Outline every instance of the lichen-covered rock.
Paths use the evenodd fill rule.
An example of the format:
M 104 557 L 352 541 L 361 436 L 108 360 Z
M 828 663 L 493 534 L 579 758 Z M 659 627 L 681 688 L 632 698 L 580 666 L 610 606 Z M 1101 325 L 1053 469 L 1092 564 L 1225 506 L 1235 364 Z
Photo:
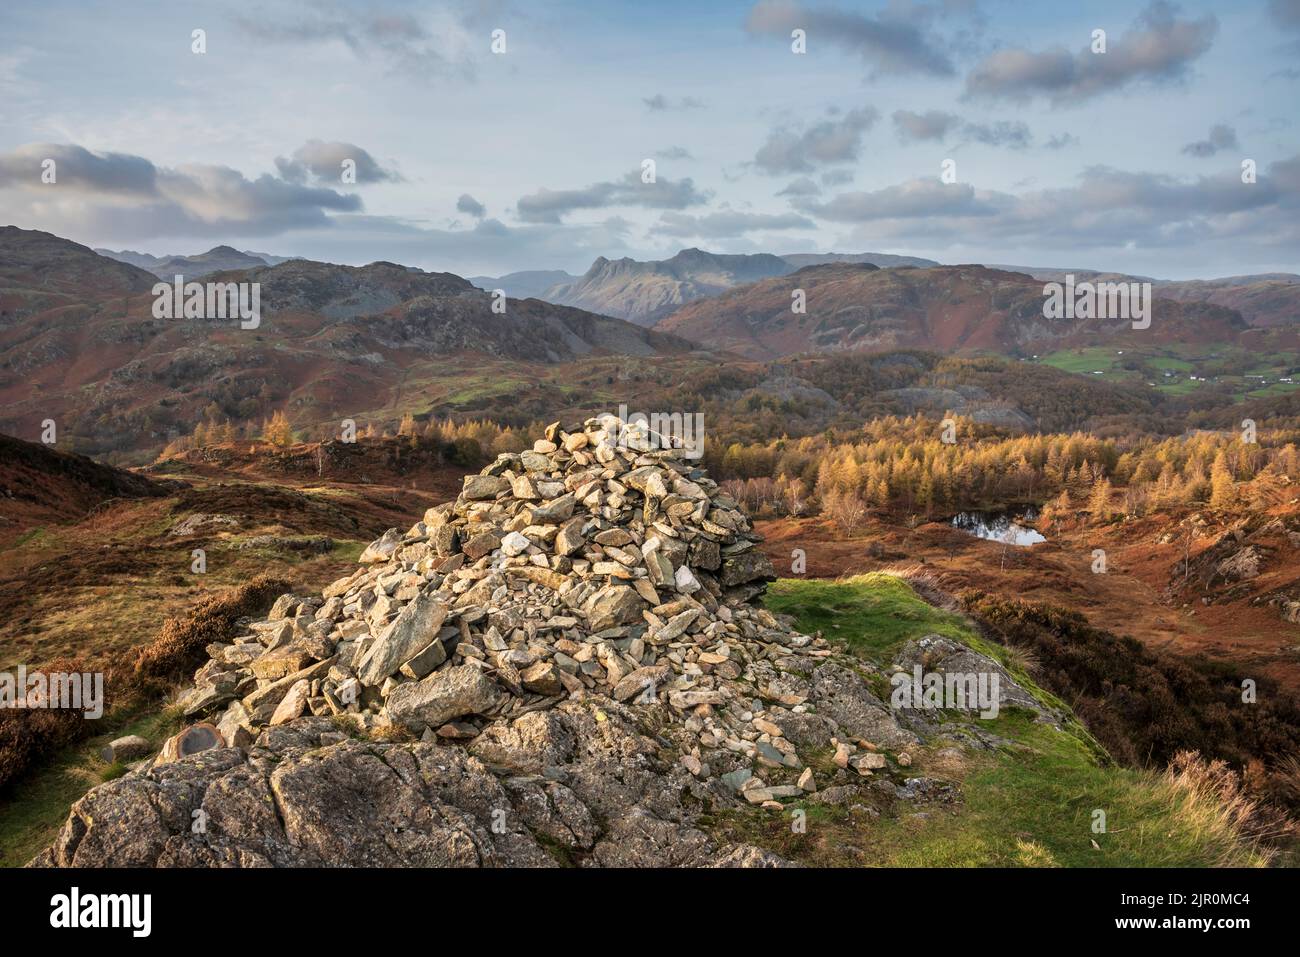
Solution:
M 488 712 L 497 701 L 499 692 L 496 685 L 478 668 L 472 665 L 462 665 L 435 672 L 417 682 L 410 682 L 399 685 L 392 691 L 387 700 L 387 712 L 392 721 L 418 731 L 428 727 L 437 727 L 456 718 Z
M 917 735 L 899 726 L 894 714 L 870 689 L 861 676 L 846 666 L 834 663 L 825 663 L 813 673 L 811 683 L 811 700 L 818 712 L 834 720 L 842 731 L 889 749 L 904 747 L 917 743 Z
M 631 799 L 617 784 L 594 784 L 628 756 L 626 744 L 640 736 L 617 711 L 576 727 L 560 715 L 529 715 L 517 722 L 499 754 L 542 755 L 554 778 L 520 773 L 499 778 L 483 761 L 459 747 L 428 743 L 380 744 L 340 737 L 331 721 L 313 717 L 263 733 L 251 749 L 216 749 L 99 786 L 77 803 L 54 845 L 33 863 L 54 866 L 409 866 L 414 867 L 551 866 L 574 861 L 557 859 L 543 844 L 561 844 L 583 855 L 582 864 L 668 866 L 735 862 L 770 865 L 774 857 L 755 848 L 729 849 L 721 857 L 705 834 L 679 820 L 687 813 L 674 782 L 660 779 L 657 788 L 635 779 L 632 786 L 653 796 L 655 809 Z M 617 820 L 607 827 L 599 824 L 614 803 L 621 803 Z M 665 771 L 645 765 L 641 774 L 658 779 Z M 654 746 L 647 741 L 629 753 L 647 754 Z
M 1009 707 L 1024 708 L 1050 720 L 1058 720 L 1041 702 L 1022 687 L 1001 664 L 951 638 L 937 634 L 930 634 L 907 643 L 894 659 L 895 667 L 904 674 L 914 675 L 917 668 L 924 674 L 960 676 L 963 680 L 958 683 L 964 692 L 970 690 L 971 678 L 977 690 L 981 683 L 995 701 L 997 711 Z M 984 705 L 964 694 L 966 711 L 982 711 Z M 914 707 L 908 710 L 911 718 L 921 709 Z M 994 699 L 992 694 L 995 675 L 997 693 Z

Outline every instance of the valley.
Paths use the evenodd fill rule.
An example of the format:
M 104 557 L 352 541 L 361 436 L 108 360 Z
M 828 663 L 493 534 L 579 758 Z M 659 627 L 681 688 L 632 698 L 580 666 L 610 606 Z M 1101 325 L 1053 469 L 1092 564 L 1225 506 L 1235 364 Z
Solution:
M 1225 600 L 1221 589 L 1181 588 L 1184 522 L 1195 524 L 1192 558 L 1210 549 L 1228 529 L 1214 522 L 1196 523 L 1208 517 L 1189 514 L 1179 519 L 1165 515 L 1108 529 L 1052 527 L 1047 542 L 1022 548 L 976 538 L 939 521 L 910 526 L 898 518 L 870 516 L 853 536 L 846 537 L 828 521 L 817 519 L 776 519 L 760 521 L 756 527 L 765 536 L 764 551 L 783 574 L 791 577 L 792 552 L 799 548 L 806 558 L 808 577 L 835 579 L 900 567 L 932 580 L 937 588 L 954 595 L 972 591 L 1014 596 L 1076 612 L 1097 627 L 1136 639 L 1151 648 L 1183 656 L 1202 656 L 1231 664 L 1242 673 L 1267 675 L 1290 689 L 1300 683 L 1300 624 L 1283 620 L 1276 592 L 1293 590 L 1300 581 L 1300 557 L 1287 548 L 1245 591 Z M 1095 573 L 1095 549 L 1106 551 L 1107 571 Z M 1300 519 L 1293 504 L 1284 511 L 1293 523 Z
M 608 261 L 563 289 L 572 306 L 523 297 L 494 313 L 490 293 L 459 277 L 381 262 L 354 268 L 295 259 L 249 262 L 234 249 L 140 262 L 151 271 L 188 268 L 214 282 L 258 283 L 265 320 L 259 328 L 152 315 L 154 274 L 45 234 L 8 230 L 0 238 L 0 393 L 8 397 L 0 487 L 0 668 L 77 664 L 109 673 L 110 714 L 103 732 L 0 721 L 0 788 L 30 779 L 32 800 L 17 802 L 14 830 L 0 829 L 0 855 L 15 864 L 49 844 L 71 801 L 119 771 L 95 756 L 114 732 L 167 736 L 183 724 L 173 703 L 182 691 L 174 634 L 226 634 L 243 618 L 193 609 L 254 608 L 271 588 L 311 594 L 348 575 L 388 530 L 457 497 L 464 475 L 543 447 L 556 428 L 621 408 L 694 410 L 706 425 L 703 467 L 754 520 L 762 551 L 780 576 L 766 602 L 833 646 L 879 668 L 932 628 L 1005 661 L 1034 693 L 1069 700 L 1083 723 L 1067 748 L 1083 782 L 1099 747 L 1139 776 L 1125 783 L 1136 803 L 1170 785 L 1174 759 L 1189 747 L 1241 769 L 1260 814 L 1292 813 L 1294 773 L 1280 756 L 1300 730 L 1293 692 L 1300 679 L 1300 399 L 1300 344 L 1286 322 L 1258 326 L 1208 298 L 1156 298 L 1150 329 L 1089 318 L 1044 320 L 1042 281 L 1021 272 L 854 255 L 755 260 L 686 251 L 659 265 Z M 886 823 L 864 835 L 861 820 L 823 806 L 829 835 L 858 835 L 882 862 L 913 862 L 918 847 L 971 863 L 1082 862 L 1050 818 L 1023 823 L 1038 841 L 1012 847 L 992 830 L 990 784 L 1012 768 L 967 754 L 959 767 L 924 754 L 941 781 L 967 781 L 968 800 L 921 832 L 897 832 L 896 805 L 880 804 Z M 718 841 L 757 840 L 809 863 L 851 865 L 865 860 L 828 844 L 790 846 L 748 816 L 727 812 L 698 821 Z M 1191 680 L 1211 699 L 1247 677 L 1264 689 L 1267 716 L 1255 725 L 1205 703 L 1171 717 L 1164 689 Z M 977 537 L 949 522 L 955 513 L 1023 514 L 1025 546 Z M 1251 860 L 1227 833 L 1191 838 L 1169 861 Z M 1289 823 L 1251 854 L 1291 859 Z M 58 424 L 54 446 L 33 443 L 47 417 Z M 1025 795 L 1046 785 L 1032 769 L 1014 785 Z M 1238 432 L 1243 418 L 1256 419 L 1258 439 L 1244 446 Z M 809 315 L 789 311 L 793 291 L 806 293 Z M 1119 846 L 1115 862 L 1152 860 Z M 844 775 L 814 758 L 815 774 Z M 1181 827 L 1160 816 L 1144 827 Z M 163 682 L 148 670 L 167 661 Z
M 323 934 L 291 917 L 239 937 L 255 947 L 382 949 L 466 870 L 478 894 L 456 896 L 456 926 L 497 928 L 503 900 L 520 928 L 542 925 L 611 870 L 656 917 L 664 872 L 702 871 L 799 935 L 798 897 L 810 879 L 826 883 L 818 904 L 847 898 L 866 880 L 876 946 L 924 946 L 918 927 L 1017 947 L 1185 930 L 1233 942 L 1288 927 L 1286 872 L 1300 865 L 1300 145 L 1294 124 L 1300 0 L 1000 4 L 971 0 L 727 0 L 693 5 L 294 0 L 68 5 L 0 2 L 0 900 L 18 935 L 193 947 L 197 901 L 334 917 Z M 712 899 L 688 914 L 683 940 L 716 941 L 731 927 Z M 358 875 L 369 893 L 340 895 L 341 875 Z

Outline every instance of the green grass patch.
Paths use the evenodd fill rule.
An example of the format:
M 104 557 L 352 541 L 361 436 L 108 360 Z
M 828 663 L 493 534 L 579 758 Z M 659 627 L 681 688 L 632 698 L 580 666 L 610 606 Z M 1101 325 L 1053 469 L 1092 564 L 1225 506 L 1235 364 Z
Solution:
M 1040 362 L 1068 372 L 1087 374 L 1097 371 L 1109 372 L 1115 369 L 1118 360 L 1122 359 L 1114 348 L 1100 347 L 1091 347 L 1085 349 L 1060 351 L 1040 357 Z
M 905 580 L 890 574 L 875 572 L 836 582 L 816 579 L 783 579 L 770 586 L 764 603 L 772 612 L 794 616 L 801 631 L 808 633 L 820 630 L 826 638 L 877 665 L 887 664 L 908 641 L 934 632 L 966 643 L 977 636 L 963 616 L 940 610 L 920 599 Z
M 1267 859 L 1240 839 L 1209 798 L 1179 787 L 1162 774 L 1098 764 L 1092 752 L 1074 736 L 1028 720 L 1024 714 L 1004 714 L 987 728 L 1019 744 L 978 761 L 962 782 L 965 803 L 958 814 L 935 814 L 920 827 L 908 818 L 887 820 L 882 827 L 888 866 L 995 866 L 1160 867 L 1263 866 Z M 1093 831 L 1098 811 L 1105 814 L 1105 832 Z
M 875 805 L 876 816 L 807 801 L 789 804 L 781 813 L 748 807 L 720 812 L 704 824 L 728 840 L 746 841 L 770 848 L 801 865 L 836 867 L 1181 867 L 1266 866 L 1267 858 L 1240 838 L 1212 798 L 1180 786 L 1161 774 L 1100 765 L 1076 738 L 1019 715 L 998 718 L 991 730 L 1018 741 L 1015 747 L 975 756 L 963 770 L 935 774 L 960 784 L 963 801 L 954 805 L 864 802 Z M 791 826 L 797 809 L 806 814 L 802 832 Z M 1094 831 L 1097 810 L 1105 813 L 1105 832 Z
M 746 807 L 718 813 L 706 823 L 720 835 L 766 846 L 800 863 L 815 866 L 1041 866 L 1148 867 L 1265 866 L 1268 857 L 1241 836 L 1216 798 L 1177 784 L 1167 775 L 1117 766 L 1062 702 L 1037 685 L 1008 649 L 981 639 L 968 618 L 930 606 L 903 579 L 881 572 L 838 581 L 780 580 L 770 588 L 766 604 L 771 610 L 793 616 L 800 631 L 817 631 L 839 647 L 878 665 L 886 665 L 907 641 L 932 633 L 943 634 L 997 660 L 1030 694 L 1066 717 L 1059 728 L 1022 709 L 1007 709 L 993 721 L 979 721 L 980 728 L 1012 743 L 992 751 L 966 751 L 959 763 L 935 757 L 946 742 L 939 739 L 916 751 L 909 776 L 921 774 L 959 783 L 963 799 L 955 805 L 879 802 L 868 812 L 807 802 L 788 805 L 782 813 Z M 790 827 L 796 807 L 807 813 L 804 832 Z M 1097 811 L 1105 813 L 1105 831 L 1094 831 Z
M 967 616 L 939 609 L 922 599 L 904 578 L 885 572 L 874 572 L 836 581 L 812 579 L 781 579 L 770 586 L 764 603 L 771 611 L 794 616 L 798 630 L 808 634 L 819 630 L 827 640 L 880 668 L 889 665 L 908 642 L 932 634 L 939 634 L 959 642 L 1001 664 L 1020 685 L 1047 708 L 1067 716 L 1062 727 L 1100 760 L 1108 760 L 1105 750 L 1075 718 L 1066 704 L 1038 685 L 1026 671 L 1018 658 L 1003 646 L 983 639 Z M 867 679 L 878 696 L 889 691 L 882 675 Z
M 142 736 L 157 748 L 184 725 L 176 711 L 164 709 L 126 719 L 96 735 L 66 749 L 52 761 L 26 776 L 22 782 L 0 796 L 0 867 L 21 867 L 53 842 L 68 815 L 70 807 L 94 786 L 122 775 L 128 770 L 124 764 L 104 762 L 99 751 L 114 738 L 134 734 Z
M 19 548 L 26 545 L 39 543 L 41 539 L 47 536 L 46 528 L 38 526 L 27 531 L 18 536 L 15 540 L 12 547 Z

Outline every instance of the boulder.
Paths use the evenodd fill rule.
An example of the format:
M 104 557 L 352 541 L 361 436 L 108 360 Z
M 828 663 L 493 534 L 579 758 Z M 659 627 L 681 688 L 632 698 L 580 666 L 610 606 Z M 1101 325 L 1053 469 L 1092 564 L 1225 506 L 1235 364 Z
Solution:
M 359 559 L 360 563 L 376 563 L 388 561 L 402 544 L 401 536 L 397 528 L 390 528 L 381 537 L 370 544 L 362 553 Z
M 422 680 L 399 685 L 389 694 L 385 706 L 389 717 L 393 722 L 417 731 L 427 727 L 437 727 L 456 718 L 488 711 L 496 704 L 499 694 L 497 687 L 477 666 L 462 665 L 437 671 Z
M 361 660 L 358 670 L 358 676 L 364 685 L 377 685 L 434 640 L 447 616 L 448 610 L 433 593 L 426 592 L 404 607 L 392 624 L 381 634 Z

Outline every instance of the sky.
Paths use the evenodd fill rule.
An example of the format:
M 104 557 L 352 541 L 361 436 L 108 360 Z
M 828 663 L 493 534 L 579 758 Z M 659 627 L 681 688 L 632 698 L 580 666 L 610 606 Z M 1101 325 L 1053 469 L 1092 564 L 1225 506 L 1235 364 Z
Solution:
M 825 4 L 774 0 L 755 2 L 560 2 L 352 0 L 165 1 L 7 0 L 0 7 L 0 223 L 45 230 L 92 246 L 187 255 L 218 245 L 359 265 L 380 259 L 471 276 L 544 268 L 583 273 L 597 256 L 658 259 L 691 245 L 717 252 L 887 252 L 939 260 L 1112 270 L 1172 279 L 1300 270 L 1300 0 L 1212 3 L 949 0 Z

